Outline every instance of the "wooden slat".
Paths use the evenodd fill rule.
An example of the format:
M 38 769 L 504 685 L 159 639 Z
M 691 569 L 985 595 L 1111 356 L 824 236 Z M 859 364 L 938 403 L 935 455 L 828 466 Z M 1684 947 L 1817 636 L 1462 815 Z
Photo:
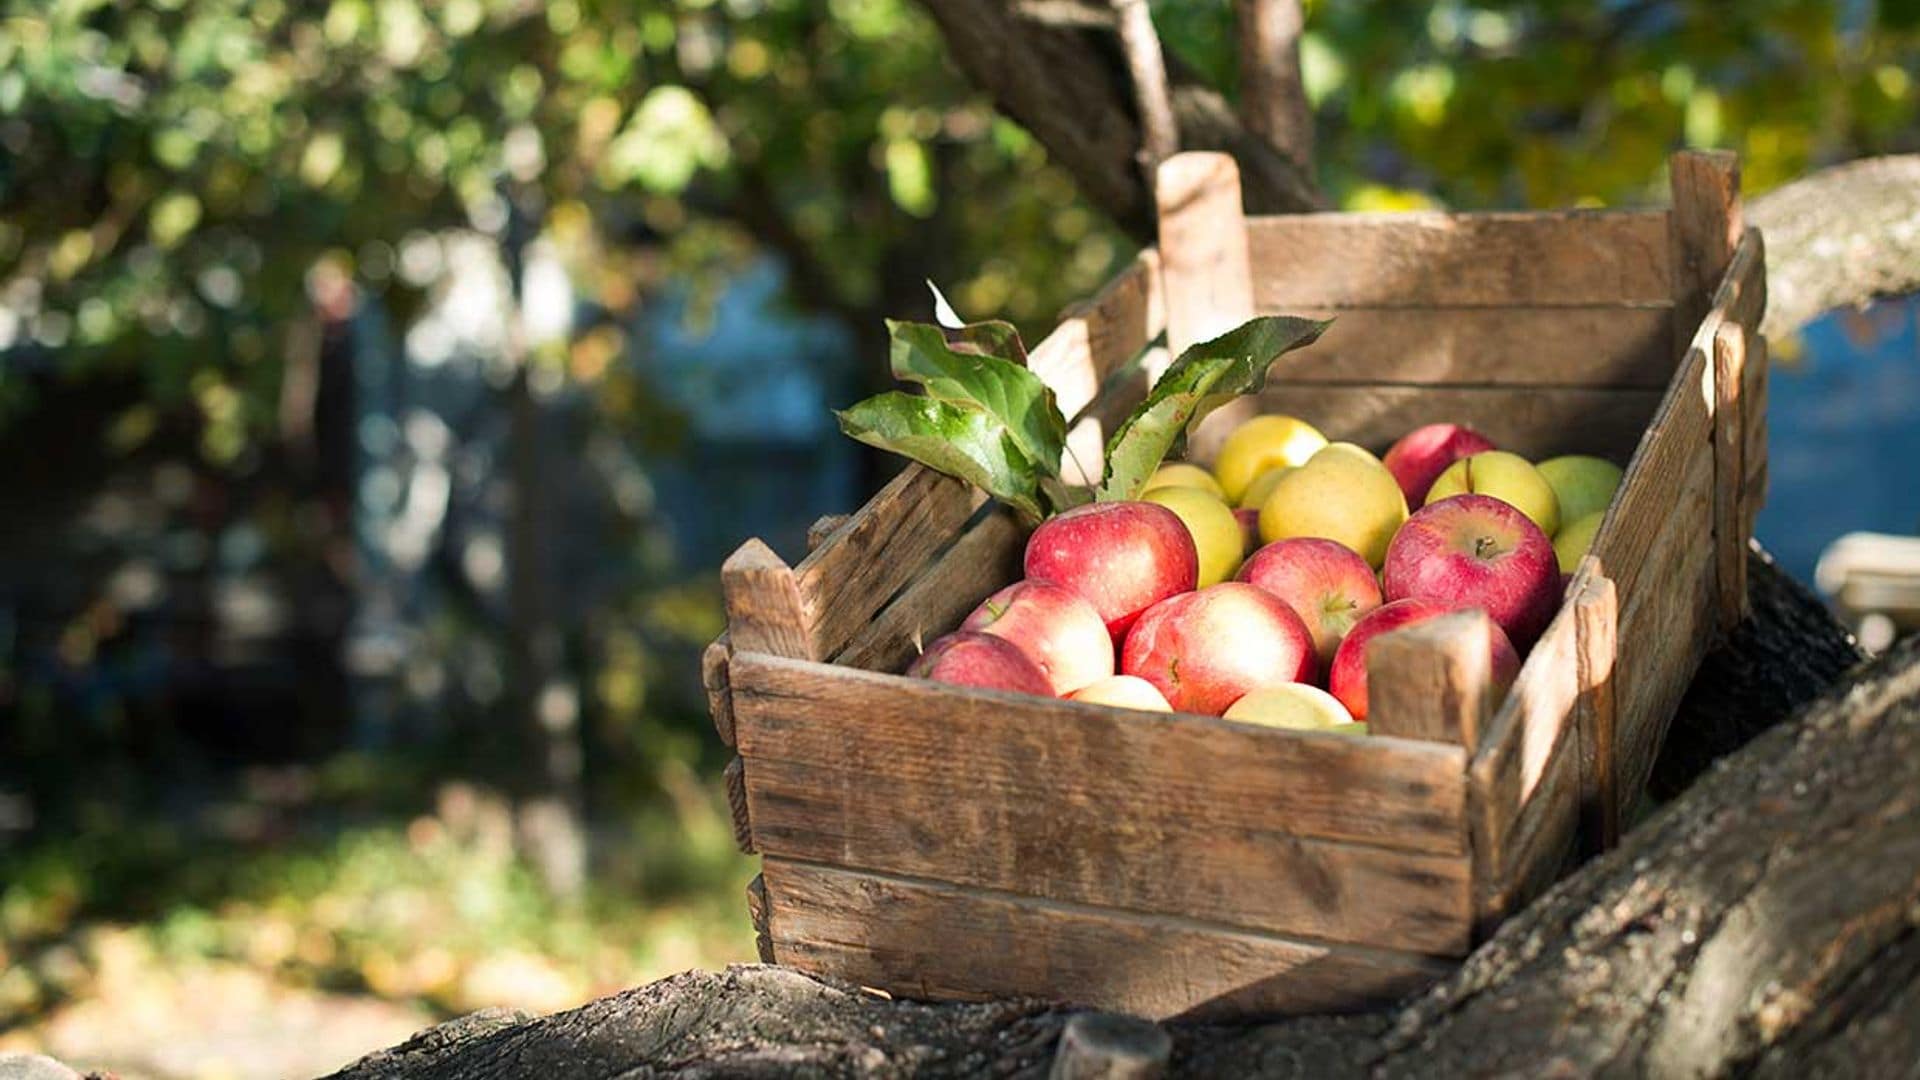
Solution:
M 756 852 L 751 825 L 750 810 L 744 762 L 740 757 L 734 757 L 723 770 L 723 780 L 728 801 L 737 846 L 743 854 L 752 854 Z
M 1729 151 L 1678 151 L 1669 158 L 1672 201 L 1669 224 L 1674 312 L 1674 355 L 1682 355 L 1694 340 L 1697 329 L 1711 305 L 1742 234 L 1742 211 L 1739 199 L 1740 176 L 1737 156 Z
M 1745 483 L 1743 407 L 1740 394 L 1745 385 L 1744 371 L 1749 330 L 1737 322 L 1721 322 L 1713 338 L 1712 351 L 1716 397 L 1713 438 L 1715 470 L 1713 504 L 1716 627 L 1720 634 L 1730 633 L 1746 616 L 1749 610 L 1746 577 L 1747 554 L 1742 501 Z
M 1483 934 L 1499 919 L 1520 908 L 1550 886 L 1567 864 L 1569 855 L 1573 852 L 1578 828 L 1581 786 L 1578 738 L 1570 723 L 1550 751 L 1537 787 L 1519 809 L 1503 855 L 1496 895 L 1482 898 Z
M 810 552 L 822 546 L 851 518 L 848 514 L 827 514 L 817 518 L 809 526 L 807 533 L 807 545 Z
M 1472 610 L 1448 615 L 1388 633 L 1369 643 L 1366 652 L 1370 706 L 1368 716 L 1371 734 L 1442 742 L 1476 750 L 1490 711 L 1491 665 L 1489 620 L 1484 611 Z
M 1592 547 L 1601 564 L 1601 572 L 1614 580 L 1624 603 L 1640 593 L 1638 582 L 1656 557 L 1654 543 L 1663 524 L 1678 513 L 1698 513 L 1692 524 L 1703 549 L 1711 543 L 1711 504 L 1683 507 L 1676 504 L 1690 477 L 1703 470 L 1710 480 L 1713 393 L 1710 371 L 1703 350 L 1690 350 L 1667 395 L 1645 432 Z M 1704 488 L 1696 493 L 1704 500 L 1711 488 Z
M 768 858 L 764 866 L 775 951 L 783 964 L 914 998 L 977 1000 L 1001 996 L 1040 997 L 1116 1010 L 1152 1019 L 1225 1019 L 1243 1016 L 1354 1010 L 1391 1001 L 1427 986 L 1452 969 L 1450 964 L 1413 954 L 1305 941 L 1214 926 L 1193 920 L 1123 913 Z
M 1666 305 L 1672 297 L 1665 211 L 1570 211 L 1538 213 L 1324 213 L 1252 218 L 1247 221 L 1257 311 L 1283 311 L 1301 307 L 1458 306 L 1504 307 L 1633 303 Z
M 982 600 L 1019 577 L 1026 531 L 1009 511 L 995 510 L 974 524 L 851 640 L 834 660 L 836 664 L 876 671 L 900 671 L 929 641 L 952 630 Z
M 1208 340 L 1241 325 L 1255 314 L 1253 278 L 1237 163 L 1229 154 L 1196 152 L 1176 154 L 1159 165 L 1155 185 L 1159 241 L 1167 311 L 1167 349 L 1174 358 L 1195 343 Z M 1252 399 L 1239 398 L 1217 408 L 1189 432 L 1189 455 L 1199 461 L 1210 461 L 1230 432 L 1258 410 Z
M 1547 387 L 1531 388 L 1430 386 L 1333 387 L 1271 382 L 1259 398 L 1262 411 L 1294 414 L 1319 426 L 1330 438 L 1350 440 L 1381 452 L 1407 431 L 1429 422 L 1454 422 L 1477 428 L 1502 447 L 1535 459 L 1565 453 L 1586 453 L 1626 460 L 1661 400 L 1660 391 Z
M 728 618 L 728 637 L 733 648 L 809 660 L 822 654 L 815 651 L 811 612 L 793 570 L 758 538 L 746 541 L 723 563 L 721 574 L 724 603 Z
M 807 656 L 817 659 L 837 653 L 905 583 L 918 574 L 938 551 L 952 541 L 987 496 L 963 482 L 911 463 L 793 570 L 811 620 Z M 736 649 L 747 649 L 736 637 Z
M 1767 491 L 1767 442 L 1768 388 L 1770 380 L 1768 343 L 1764 336 L 1756 335 L 1749 343 L 1749 353 L 1744 373 L 1748 383 L 1743 395 L 1746 401 L 1743 418 L 1745 433 L 1743 459 L 1746 469 L 1742 498 L 1744 535 L 1751 537 L 1758 514 L 1765 504 Z
M 1132 362 L 1167 326 L 1158 251 L 1148 248 L 1088 301 L 1067 308 L 1055 329 L 1029 352 L 1029 365 L 1055 392 L 1057 404 L 1065 417 L 1074 418 L 1092 403 L 1109 377 Z
M 1207 717 L 1154 714 L 962 687 L 737 652 L 730 667 L 738 745 L 749 760 L 783 760 L 855 773 L 884 772 L 910 781 L 957 773 L 971 785 L 973 805 L 984 807 L 1012 800 L 1086 801 L 1099 806 L 1131 806 L 1151 797 L 1171 812 L 1225 830 L 1261 830 L 1445 854 L 1465 851 L 1465 752 L 1435 743 L 1265 729 Z
M 716 640 L 707 646 L 702 655 L 702 683 L 708 700 L 710 715 L 716 732 L 724 745 L 730 747 L 734 746 L 734 729 L 730 696 L 727 677 L 727 667 L 730 651 L 730 637 L 724 631 Z
M 1573 386 L 1660 390 L 1670 380 L 1676 356 L 1671 345 L 1671 311 L 1664 307 L 1589 306 L 1585 307 L 1395 308 L 1293 308 L 1283 312 L 1336 320 L 1316 344 L 1282 358 L 1270 376 L 1287 383 L 1428 385 L 1432 384 Z
M 1579 698 L 1576 715 L 1580 732 L 1582 828 L 1589 851 L 1609 850 L 1617 844 L 1620 835 L 1614 753 L 1616 742 L 1614 685 L 1617 644 L 1618 597 L 1614 583 L 1599 572 L 1597 560 L 1588 555 L 1575 575 L 1568 599 L 1575 612 Z
M 766 854 L 1122 910 L 1192 917 L 1235 927 L 1438 954 L 1465 955 L 1472 916 L 1468 856 L 1423 854 L 1299 837 L 1281 828 L 1224 828 L 1160 799 L 1141 796 L 1119 803 L 1041 792 L 1012 797 L 981 789 L 974 778 L 959 770 L 907 775 L 884 766 L 853 772 L 758 758 L 752 762 L 751 816 L 755 846 Z
M 756 874 L 748 883 L 746 890 L 750 921 L 755 933 L 757 955 L 762 963 L 775 963 L 776 959 L 769 930 L 768 899 L 763 876 Z

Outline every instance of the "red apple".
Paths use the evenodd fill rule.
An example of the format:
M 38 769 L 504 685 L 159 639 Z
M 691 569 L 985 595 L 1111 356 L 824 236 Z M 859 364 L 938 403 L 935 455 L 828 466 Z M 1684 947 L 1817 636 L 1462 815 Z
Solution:
M 1218 715 L 1251 690 L 1284 683 L 1311 681 L 1316 672 L 1312 640 L 1300 618 L 1283 602 L 1253 585 L 1228 582 L 1165 599 L 1144 613 L 1126 637 L 1122 652 L 1122 671 L 1151 682 L 1177 711 Z
M 1124 501 L 1087 504 L 1064 512 L 1042 523 L 1031 536 L 1025 550 L 1024 566 L 1027 579 L 1049 581 L 1067 587 L 1089 601 L 1105 623 L 1112 641 L 1117 645 L 1142 612 L 1165 598 L 1195 589 L 1198 578 L 1198 553 L 1189 530 L 1172 510 L 1152 503 Z
M 1444 604 L 1418 599 L 1402 599 L 1379 606 L 1354 624 L 1337 651 L 1329 670 L 1329 690 L 1349 711 L 1357 722 L 1367 720 L 1368 705 L 1366 649 L 1370 640 L 1384 633 L 1413 625 L 1455 610 Z M 1510 640 L 1497 624 L 1489 620 L 1492 682 L 1499 693 L 1512 684 L 1520 666 L 1520 659 Z
M 1480 433 L 1460 425 L 1438 423 L 1423 426 L 1406 434 L 1389 449 L 1382 461 L 1398 482 L 1410 508 L 1418 509 L 1423 504 L 1427 493 L 1436 478 L 1455 460 L 1495 448 L 1495 444 Z
M 1299 537 L 1278 541 L 1260 548 L 1242 566 L 1237 579 L 1261 588 L 1287 603 L 1299 615 L 1311 635 L 1322 671 L 1331 663 L 1341 640 L 1357 620 L 1382 604 L 1383 598 L 1378 581 L 1364 558 L 1338 542 L 1322 538 Z
M 1047 677 L 1018 647 L 1001 637 L 979 632 L 960 631 L 936 639 L 908 668 L 906 675 L 963 686 L 1054 696 Z
M 1244 543 L 1244 554 L 1251 555 L 1260 545 L 1258 524 L 1259 518 L 1259 508 L 1238 508 L 1233 511 L 1236 520 L 1241 527 Z
M 1520 650 L 1528 649 L 1544 630 L 1557 609 L 1562 592 L 1557 559 L 1550 539 L 1522 511 L 1490 495 L 1465 494 L 1439 500 L 1412 515 L 1391 542 L 1382 574 L 1387 599 L 1419 598 L 1454 608 L 1479 608 L 1485 610 Z
M 1115 650 L 1104 623 L 1091 604 L 1069 588 L 1047 581 L 1020 581 L 994 593 L 961 623 L 961 631 L 978 631 L 999 637 L 1017 646 L 1045 674 L 1056 696 L 1065 696 L 1089 684 L 1115 674 Z

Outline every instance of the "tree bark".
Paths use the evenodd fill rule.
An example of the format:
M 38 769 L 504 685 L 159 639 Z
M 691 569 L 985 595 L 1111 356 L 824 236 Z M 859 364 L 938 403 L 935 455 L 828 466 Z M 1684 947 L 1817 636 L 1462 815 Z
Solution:
M 1792 333 L 1823 312 L 1920 290 L 1920 154 L 1864 159 L 1818 171 L 1752 201 L 1746 210 L 1749 223 L 1759 225 L 1767 236 L 1768 308 L 1763 331 L 1771 337 Z
M 1302 78 L 1299 43 L 1305 23 L 1300 0 L 1235 0 L 1240 78 L 1239 114 L 1246 127 L 1285 154 L 1302 172 L 1312 175 L 1315 143 L 1314 118 Z
M 1857 670 L 1858 650 L 1817 601 L 1756 552 L 1749 569 L 1755 616 L 1711 657 L 1677 718 L 1671 745 L 1697 755 L 1696 772 L 1714 751 L 1761 733 L 1628 836 L 1620 849 L 1587 865 L 1507 924 L 1442 985 L 1396 1009 L 1354 1017 L 1306 1017 L 1239 1029 L 1173 1025 L 1172 1076 L 1265 1075 L 1288 1077 L 1514 1075 L 1883 1075 L 1908 1069 L 1920 1054 L 1920 644 L 1917 640 Z M 485 1015 L 442 1026 L 340 1072 L 341 1078 L 648 1074 L 653 1075 L 1044 1075 L 1072 1011 L 1023 1001 L 950 1006 L 903 1002 L 766 967 L 737 967 L 722 973 L 691 973 L 545 1019 Z

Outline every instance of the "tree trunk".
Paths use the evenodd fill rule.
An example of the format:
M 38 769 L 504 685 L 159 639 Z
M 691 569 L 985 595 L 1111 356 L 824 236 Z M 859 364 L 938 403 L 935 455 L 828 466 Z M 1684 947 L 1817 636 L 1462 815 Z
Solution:
M 1768 255 L 1768 309 L 1763 331 L 1772 337 L 1791 332 L 1825 311 L 1864 304 L 1875 298 L 1905 294 L 1920 289 L 1920 154 L 1859 160 L 1816 172 L 1752 201 L 1746 218 L 1766 232 Z
M 1757 553 L 1749 569 L 1755 616 L 1707 661 L 1676 721 L 1666 772 L 1670 783 L 1702 769 L 1714 753 L 1759 734 L 1628 836 L 1620 849 L 1589 864 L 1508 923 L 1444 984 L 1396 1009 L 1354 1017 L 1306 1017 L 1240 1029 L 1171 1025 L 1173 1075 L 1377 1076 L 1538 1075 L 1881 1075 L 1910 1069 L 1920 1047 L 1920 705 L 1920 640 L 1894 651 L 1834 687 L 1860 655 L 1816 600 Z M 653 1075 L 1045 1075 L 1072 1011 L 1024 1001 L 944 1006 L 904 1002 L 766 967 L 737 967 L 722 973 L 690 973 L 541 1020 L 493 1013 L 452 1022 L 348 1068 L 339 1077 L 606 1075 L 645 1068 Z

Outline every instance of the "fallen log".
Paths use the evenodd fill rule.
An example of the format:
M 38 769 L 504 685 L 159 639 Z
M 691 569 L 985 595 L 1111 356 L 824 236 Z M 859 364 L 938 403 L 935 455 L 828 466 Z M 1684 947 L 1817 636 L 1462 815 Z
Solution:
M 1169 1024 L 1173 1075 L 1374 1076 L 1455 1075 L 1877 1075 L 1920 1060 L 1920 684 L 1920 642 L 1910 643 L 1860 669 L 1856 646 L 1814 597 L 1755 552 L 1748 573 L 1754 613 L 1706 662 L 1678 716 L 1654 787 L 1686 790 L 1630 832 L 1619 849 L 1588 864 L 1513 919 L 1445 982 L 1398 1008 L 1361 1016 L 1299 1018 L 1237 1029 Z M 949 1006 L 906 1002 L 768 967 L 747 966 L 685 974 L 546 1018 L 484 1013 L 437 1027 L 335 1074 L 342 1078 L 581 1076 L 990 1075 L 1150 1075 L 1164 1046 L 1131 1027 L 1078 1020 L 1075 1039 L 1060 1038 L 1075 1012 L 1028 1001 Z

